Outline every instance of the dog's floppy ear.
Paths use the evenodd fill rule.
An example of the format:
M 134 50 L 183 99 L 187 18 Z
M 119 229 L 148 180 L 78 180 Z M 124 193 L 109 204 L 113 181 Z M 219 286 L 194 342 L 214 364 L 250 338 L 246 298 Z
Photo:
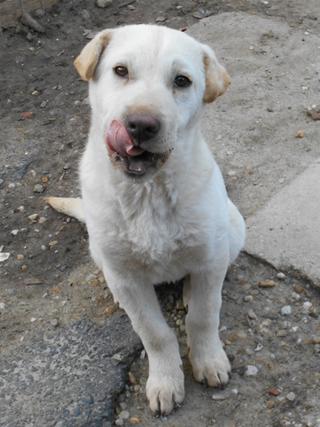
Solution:
M 104 30 L 96 35 L 82 50 L 78 57 L 74 60 L 74 65 L 78 72 L 81 78 L 86 81 L 93 79 L 99 60 L 104 50 L 110 41 L 111 39 L 111 30 Z
M 203 100 L 206 104 L 214 101 L 218 97 L 223 94 L 231 82 L 230 77 L 226 70 L 218 61 L 212 49 L 205 45 L 203 45 L 204 52 L 203 55 L 203 59 L 205 74 L 205 90 Z

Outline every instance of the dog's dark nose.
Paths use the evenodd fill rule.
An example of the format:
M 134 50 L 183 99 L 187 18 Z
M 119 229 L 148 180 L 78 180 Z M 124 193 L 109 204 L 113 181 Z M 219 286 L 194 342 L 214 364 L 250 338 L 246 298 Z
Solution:
M 161 125 L 160 121 L 155 117 L 151 115 L 147 114 L 135 113 L 137 114 L 131 114 L 127 116 L 127 131 L 138 143 L 141 142 L 147 141 L 155 137 L 158 133 L 160 129 Z

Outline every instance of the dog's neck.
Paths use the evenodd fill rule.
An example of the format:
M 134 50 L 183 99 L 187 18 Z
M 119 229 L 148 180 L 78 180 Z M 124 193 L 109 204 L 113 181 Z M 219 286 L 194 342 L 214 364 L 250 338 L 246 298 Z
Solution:
M 178 136 L 179 140 L 178 143 L 167 161 L 156 174 L 146 181 L 124 177 L 123 172 L 115 168 L 109 160 L 107 150 L 104 142 L 101 137 L 102 132 L 97 132 L 97 126 L 92 126 L 89 136 L 89 143 L 91 154 L 94 158 L 99 172 L 100 180 L 112 183 L 112 187 L 113 194 L 108 196 L 116 198 L 129 215 L 133 214 L 141 210 L 142 206 L 153 205 L 159 207 L 159 202 L 161 202 L 165 208 L 166 212 L 175 210 L 178 202 L 178 193 L 181 200 L 185 195 L 186 189 L 192 192 L 197 191 L 201 191 L 201 183 L 207 180 L 207 178 L 212 172 L 212 158 L 209 153 L 207 169 L 203 166 L 203 157 L 199 154 L 204 150 L 209 150 L 203 140 L 199 126 L 194 126 Z M 201 166 L 198 164 L 200 157 L 202 157 L 202 162 Z M 199 188 L 195 190 L 194 185 L 195 181 Z M 203 179 L 198 179 L 200 174 Z M 195 175 L 198 175 L 196 180 Z

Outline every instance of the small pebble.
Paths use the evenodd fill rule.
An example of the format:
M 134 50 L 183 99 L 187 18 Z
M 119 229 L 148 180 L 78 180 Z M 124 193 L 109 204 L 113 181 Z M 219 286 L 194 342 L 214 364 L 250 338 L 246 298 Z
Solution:
M 305 292 L 305 290 L 302 286 L 298 284 L 294 284 L 293 287 L 294 291 L 299 294 L 301 294 Z
M 155 22 L 160 23 L 161 23 L 166 21 L 166 17 L 162 16 L 158 16 L 157 18 L 156 16 Z
M 38 193 L 43 193 L 45 189 L 43 185 L 41 184 L 36 184 L 33 189 L 33 192 Z
M 304 138 L 305 134 L 303 130 L 298 130 L 295 135 L 296 138 L 300 139 Z
M 251 295 L 247 295 L 243 297 L 244 302 L 252 302 L 253 300 L 253 296 Z
M 45 10 L 41 8 L 37 9 L 36 9 L 34 13 L 36 17 L 41 18 L 45 15 Z
M 96 0 L 96 6 L 100 8 L 106 8 L 112 5 L 112 0 Z
M 129 419 L 129 423 L 132 425 L 137 425 L 141 423 L 141 422 L 140 418 L 139 418 L 135 416 L 134 417 L 130 417 Z
M 15 229 L 11 231 L 11 233 L 14 237 L 15 236 L 19 233 L 19 230 L 17 229 Z
M 130 371 L 129 370 L 128 375 L 129 383 L 133 385 L 137 384 L 138 382 L 136 378 L 132 372 Z
M 276 334 L 278 337 L 284 337 L 288 335 L 288 332 L 284 329 L 280 329 L 282 330 L 278 330 Z
M 119 418 L 117 420 L 116 418 L 115 425 L 118 426 L 123 426 L 124 424 L 124 423 L 123 419 Z
M 268 409 L 272 409 L 273 408 L 275 404 L 274 400 L 268 400 L 266 403 L 266 405 Z
M 4 262 L 5 261 L 10 257 L 10 253 L 4 252 L 0 252 L 0 262 Z
M 239 393 L 238 389 L 234 388 L 235 389 L 224 390 L 218 391 L 212 394 L 211 398 L 214 400 L 224 400 L 229 398 L 233 396 L 231 395 L 237 396 Z
M 284 280 L 286 277 L 286 275 L 282 272 L 278 272 L 276 276 L 279 280 Z
M 309 301 L 307 301 L 303 303 L 303 312 L 307 314 L 308 314 L 312 308 L 312 303 Z
M 87 19 L 86 20 L 90 19 L 90 12 L 89 14 L 88 10 L 84 9 L 81 11 L 81 17 L 82 15 L 83 19 Z
M 22 272 L 26 272 L 28 269 L 27 264 L 26 266 L 25 264 L 21 266 L 21 270 Z
M 262 288 L 272 288 L 276 286 L 276 282 L 275 281 L 270 279 L 265 279 L 267 280 L 263 280 L 258 282 L 258 286 Z
M 113 359 L 120 362 L 121 361 L 123 360 L 123 356 L 119 353 L 117 353 L 113 355 L 112 358 Z
M 296 301 L 300 301 L 301 299 L 301 295 L 297 294 L 299 293 L 293 292 L 292 295 L 292 299 Z
M 39 216 L 37 213 L 36 213 L 29 215 L 28 218 L 30 221 L 35 222 L 36 222 Z
M 252 365 L 248 365 L 246 368 L 245 375 L 248 376 L 256 376 L 258 372 L 258 368 L 256 366 Z
M 293 401 L 294 401 L 296 397 L 295 393 L 291 392 L 289 393 L 288 393 L 286 397 L 288 399 L 286 400 Z
M 263 349 L 263 345 L 260 343 L 259 342 L 254 350 L 255 352 L 259 352 L 260 351 Z
M 120 419 L 125 420 L 129 419 L 130 415 L 128 411 L 126 410 L 124 410 L 120 412 L 118 416 Z
M 284 306 L 282 307 L 280 312 L 282 316 L 287 316 L 292 314 L 292 307 L 289 305 Z
M 51 319 L 50 324 L 54 327 L 60 326 L 59 325 L 59 320 L 55 318 L 53 319 Z
M 248 312 L 248 316 L 251 320 L 255 320 L 257 319 L 257 315 L 255 313 L 251 308 Z
M 24 259 L 24 255 L 22 254 L 17 254 L 16 258 L 18 261 L 22 261 Z
M 142 350 L 140 354 L 140 358 L 141 360 L 145 359 L 146 354 L 145 350 Z
M 268 394 L 272 396 L 277 396 L 281 394 L 281 390 L 280 389 L 276 387 L 273 387 L 268 390 Z

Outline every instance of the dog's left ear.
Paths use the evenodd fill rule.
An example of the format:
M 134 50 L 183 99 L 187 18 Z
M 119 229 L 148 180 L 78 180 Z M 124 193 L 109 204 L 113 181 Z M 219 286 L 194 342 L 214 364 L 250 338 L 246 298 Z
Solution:
M 205 90 L 203 100 L 206 104 L 214 101 L 218 97 L 222 95 L 230 84 L 231 80 L 229 75 L 226 70 L 218 61 L 215 54 L 211 48 L 205 45 L 202 45 L 204 50 L 203 57 L 203 61 L 205 73 Z
M 102 54 L 104 50 L 107 46 L 111 39 L 111 30 L 104 30 L 96 35 L 82 50 L 78 57 L 74 60 L 74 65 L 78 72 L 80 76 L 83 80 L 88 81 L 93 78 L 99 61 Z

